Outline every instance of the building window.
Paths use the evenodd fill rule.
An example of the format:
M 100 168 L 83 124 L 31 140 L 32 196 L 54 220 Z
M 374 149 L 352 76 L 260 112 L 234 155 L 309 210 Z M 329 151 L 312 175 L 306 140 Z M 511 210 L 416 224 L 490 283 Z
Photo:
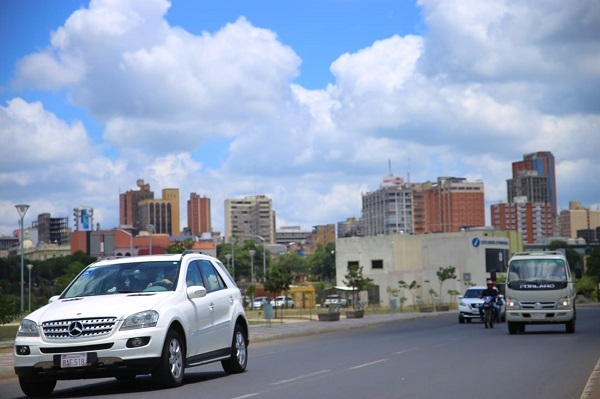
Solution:
M 371 261 L 372 265 L 372 269 L 383 269 L 383 260 L 373 260 Z

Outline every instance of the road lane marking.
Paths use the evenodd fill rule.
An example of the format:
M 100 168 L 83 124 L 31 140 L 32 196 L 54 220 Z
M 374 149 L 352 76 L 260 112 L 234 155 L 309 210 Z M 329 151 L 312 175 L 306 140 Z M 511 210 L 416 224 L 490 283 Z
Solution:
M 394 353 L 394 355 L 399 355 L 414 351 L 418 350 L 418 348 L 411 348 L 409 349 L 408 349 L 400 351 Z
M 261 393 L 250 393 L 252 394 L 247 394 L 245 395 L 232 398 L 233 399 L 244 399 L 256 396 L 261 395 Z
M 352 367 L 349 368 L 349 370 L 353 370 L 361 368 L 366 367 L 383 362 L 384 362 L 390 359 L 382 359 L 375 361 L 359 365 Z
M 292 378 L 272 383 L 269 385 L 279 385 L 288 383 L 296 381 L 303 379 L 309 378 L 330 372 L 332 370 L 321 370 L 315 372 L 304 375 L 299 376 Z

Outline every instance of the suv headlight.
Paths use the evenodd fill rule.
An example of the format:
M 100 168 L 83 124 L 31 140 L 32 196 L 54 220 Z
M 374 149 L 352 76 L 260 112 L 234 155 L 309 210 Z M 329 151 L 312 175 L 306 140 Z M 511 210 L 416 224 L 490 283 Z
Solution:
M 509 310 L 515 310 L 520 308 L 520 306 L 517 300 L 513 298 L 509 298 L 505 300 L 506 309 Z
M 466 307 L 467 306 L 465 302 L 461 301 L 459 302 L 459 306 L 464 307 Z
M 570 301 L 569 297 L 564 297 L 559 300 L 556 305 L 557 309 L 571 309 L 571 299 Z
M 143 328 L 150 327 L 156 327 L 159 316 L 158 312 L 151 310 L 147 311 L 139 312 L 129 316 L 125 320 L 120 330 L 126 330 Z
M 37 337 L 39 336 L 39 332 L 37 324 L 33 321 L 28 319 L 23 319 L 20 324 L 17 334 L 17 336 L 22 337 Z

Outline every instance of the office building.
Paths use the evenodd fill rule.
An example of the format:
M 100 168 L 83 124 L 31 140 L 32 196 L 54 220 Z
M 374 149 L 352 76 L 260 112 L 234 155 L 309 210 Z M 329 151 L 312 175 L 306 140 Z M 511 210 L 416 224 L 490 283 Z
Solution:
M 275 211 L 273 211 L 272 200 L 264 195 L 257 195 L 255 196 L 248 196 L 241 199 L 226 199 L 224 203 L 225 219 L 225 234 L 227 237 L 238 236 L 261 236 L 266 244 L 275 244 L 276 228 Z
M 205 196 L 203 197 L 195 193 L 191 193 L 190 198 L 187 202 L 187 214 L 188 228 L 191 235 L 198 236 L 204 233 L 212 232 L 211 217 L 211 200 Z
M 546 202 L 529 202 L 526 197 L 515 197 L 512 203 L 505 203 L 495 204 L 491 206 L 490 214 L 493 227 L 501 231 L 512 231 L 521 233 L 524 243 L 531 244 L 542 241 L 546 237 L 551 237 L 554 230 L 554 222 L 551 211 L 551 204 Z
M 337 237 L 340 238 L 362 236 L 362 219 L 353 217 L 352 218 L 348 218 L 344 221 L 338 222 L 337 227 Z
M 131 190 L 119 195 L 119 224 L 122 226 L 131 226 L 135 232 L 138 232 L 146 229 L 146 226 L 140 218 L 139 207 L 138 207 L 141 200 L 154 199 L 154 192 L 151 191 L 149 184 L 144 183 L 144 179 L 138 179 L 137 184 L 138 190 Z
M 588 241 L 597 239 L 595 231 L 600 225 L 600 210 L 592 210 L 581 205 L 581 202 L 571 201 L 569 204 L 569 209 L 561 211 L 559 217 L 559 222 L 560 236 L 573 239 L 580 238 L 585 238 L 587 243 Z
M 550 202 L 553 217 L 557 217 L 557 196 L 555 166 L 555 158 L 551 152 L 543 151 L 533 153 L 525 154 L 522 161 L 512 162 L 512 180 L 524 179 L 524 182 L 515 182 L 509 183 L 509 187 L 508 202 L 512 202 L 512 198 L 522 196 L 526 196 L 530 202 Z M 544 188 L 539 187 L 540 182 L 529 178 L 536 175 L 547 178 L 546 187 Z
M 398 234 L 413 234 L 413 228 L 412 219 L 413 213 L 412 204 L 413 190 L 401 177 L 396 177 L 391 173 L 383 179 L 379 189 L 366 193 L 362 195 L 362 222 L 363 232 L 365 236 L 389 235 Z
M 181 234 L 180 223 L 179 189 L 173 188 L 162 190 L 162 199 L 146 199 L 138 202 L 138 207 L 139 219 L 145 230 L 151 230 L 155 234 L 165 234 L 169 236 L 177 236 Z
M 335 224 L 329 224 L 325 225 L 320 225 L 314 226 L 312 234 L 312 244 L 315 250 L 319 244 L 324 247 L 328 244 L 332 243 L 335 244 L 336 238 L 336 233 Z

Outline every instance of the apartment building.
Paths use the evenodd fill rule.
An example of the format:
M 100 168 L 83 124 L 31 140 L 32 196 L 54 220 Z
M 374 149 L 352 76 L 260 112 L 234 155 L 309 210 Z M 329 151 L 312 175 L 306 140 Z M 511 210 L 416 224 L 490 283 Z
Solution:
M 266 244 L 275 244 L 276 238 L 276 231 L 275 212 L 272 205 L 272 200 L 265 195 L 258 195 L 254 196 L 248 196 L 241 199 L 227 199 L 224 201 L 225 223 L 225 234 L 227 237 L 236 236 L 261 236 Z
M 583 206 L 579 201 L 571 201 L 569 204 L 569 209 L 561 211 L 559 217 L 559 224 L 560 236 L 574 239 L 582 237 L 582 231 L 596 231 L 600 226 L 600 210 L 592 210 Z M 596 240 L 600 237 L 592 237 L 591 238 Z
M 203 233 L 212 232 L 211 215 L 211 203 L 210 198 L 203 196 L 203 197 L 193 192 L 190 194 L 190 198 L 187 202 L 187 214 L 188 228 L 191 234 L 195 236 L 201 235 Z

